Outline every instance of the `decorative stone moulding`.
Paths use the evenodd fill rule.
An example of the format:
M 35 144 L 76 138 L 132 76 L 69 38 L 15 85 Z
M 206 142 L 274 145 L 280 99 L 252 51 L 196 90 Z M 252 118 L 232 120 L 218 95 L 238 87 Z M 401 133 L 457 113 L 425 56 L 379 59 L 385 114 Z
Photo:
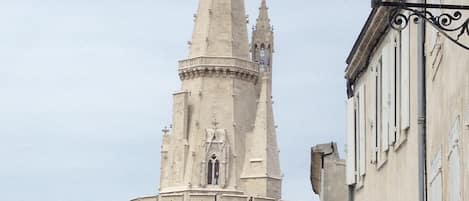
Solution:
M 185 80 L 192 79 L 200 77 L 233 77 L 238 79 L 250 81 L 257 82 L 259 74 L 259 65 L 253 62 L 238 58 L 224 57 L 197 57 L 187 60 L 183 60 L 179 62 L 179 76 L 181 80 Z

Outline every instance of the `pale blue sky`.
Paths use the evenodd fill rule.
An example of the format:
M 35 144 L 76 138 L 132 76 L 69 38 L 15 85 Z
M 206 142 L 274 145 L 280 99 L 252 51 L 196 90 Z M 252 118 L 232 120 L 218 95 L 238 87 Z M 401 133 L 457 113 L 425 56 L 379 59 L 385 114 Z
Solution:
M 172 94 L 180 85 L 177 74 L 177 61 L 186 57 L 188 52 L 187 43 L 190 39 L 193 26 L 193 14 L 198 6 L 195 0 L 0 0 L 0 196 L 3 201 L 125 201 L 138 196 L 155 194 L 158 188 L 161 135 L 161 128 L 171 123 Z M 345 83 L 343 74 L 346 58 L 370 10 L 370 0 L 269 0 L 270 13 L 276 36 L 276 53 L 274 59 L 274 88 L 275 110 L 284 176 L 283 196 L 286 201 L 318 200 L 312 192 L 309 180 L 310 146 L 337 140 L 342 149 L 344 142 L 344 115 Z M 251 24 L 255 21 L 260 0 L 246 0 Z

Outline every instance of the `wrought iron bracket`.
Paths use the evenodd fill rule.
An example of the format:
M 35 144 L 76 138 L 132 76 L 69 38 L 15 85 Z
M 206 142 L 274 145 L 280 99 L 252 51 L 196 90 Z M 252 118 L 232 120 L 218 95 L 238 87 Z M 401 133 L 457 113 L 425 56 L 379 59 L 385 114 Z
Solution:
M 399 31 L 408 27 L 410 20 L 417 24 L 422 22 L 422 20 L 427 22 L 447 38 L 459 46 L 469 51 L 469 44 L 464 44 L 462 41 L 463 36 L 469 38 L 469 18 L 463 18 L 462 10 L 469 10 L 469 5 L 460 5 L 438 4 L 415 3 L 397 2 L 384 2 L 381 0 L 372 0 L 372 8 L 385 7 L 391 7 L 389 18 L 389 26 L 394 29 Z M 440 9 L 443 11 L 435 12 L 433 9 Z M 447 11 L 451 9 L 452 13 Z M 409 12 L 402 12 L 407 11 Z

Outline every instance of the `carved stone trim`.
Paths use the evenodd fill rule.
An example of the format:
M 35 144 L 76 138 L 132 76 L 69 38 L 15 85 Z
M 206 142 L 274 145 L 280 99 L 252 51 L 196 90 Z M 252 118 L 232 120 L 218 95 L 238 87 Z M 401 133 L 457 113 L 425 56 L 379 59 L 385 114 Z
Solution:
M 192 79 L 199 77 L 232 77 L 240 79 L 245 80 L 256 82 L 258 78 L 259 74 L 259 65 L 253 62 L 237 58 L 223 57 L 198 57 L 193 59 L 184 60 L 179 62 L 179 75 L 181 80 Z

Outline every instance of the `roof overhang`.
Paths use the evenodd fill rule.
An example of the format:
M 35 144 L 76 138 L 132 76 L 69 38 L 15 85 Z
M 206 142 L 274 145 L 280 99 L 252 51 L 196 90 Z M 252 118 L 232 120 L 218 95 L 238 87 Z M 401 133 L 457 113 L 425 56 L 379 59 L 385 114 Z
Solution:
M 368 66 L 370 58 L 376 48 L 384 37 L 386 33 L 389 29 L 388 21 L 390 8 L 386 7 L 379 7 L 372 10 L 363 28 L 362 29 L 358 38 L 355 42 L 353 47 L 346 61 L 347 65 L 345 72 L 345 78 L 353 83 L 357 78 Z

